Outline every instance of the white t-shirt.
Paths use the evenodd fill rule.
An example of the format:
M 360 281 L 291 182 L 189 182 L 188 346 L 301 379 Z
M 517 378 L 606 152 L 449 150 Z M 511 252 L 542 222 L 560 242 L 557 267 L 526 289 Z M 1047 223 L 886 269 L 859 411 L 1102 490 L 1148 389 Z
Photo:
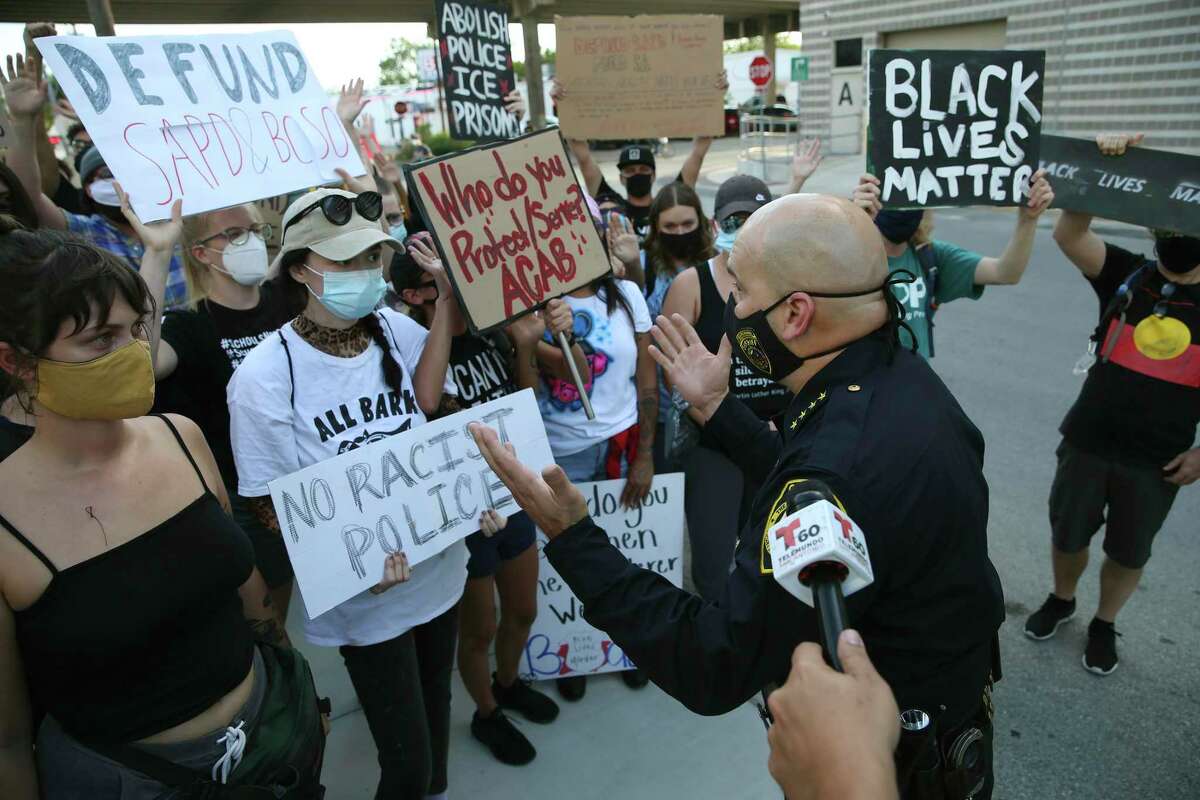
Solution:
M 290 323 L 258 344 L 246 357 L 227 387 L 232 443 L 239 480 L 239 494 L 249 498 L 269 495 L 268 482 L 339 454 L 423 424 L 427 419 L 418 406 L 412 381 L 428 332 L 408 317 L 387 309 L 377 312 L 403 372 L 401 397 L 390 390 L 382 374 L 383 351 L 372 343 L 362 354 L 347 359 L 323 353 L 299 337 Z M 306 638 L 316 645 L 367 645 L 389 640 L 445 612 L 459 600 L 465 586 L 467 551 L 462 541 L 413 568 L 410 580 L 378 595 L 365 591 L 306 623 Z M 445 392 L 456 393 L 452 381 L 447 380 Z
M 604 297 L 600 293 L 588 298 L 563 297 L 575 313 L 575 334 L 586 355 L 592 371 L 592 382 L 587 386 L 596 419 L 588 420 L 573 382 L 543 377 L 545 391 L 539 395 L 539 404 L 553 454 L 558 457 L 574 454 L 605 440 L 635 424 L 638 418 L 636 378 L 637 346 L 635 335 L 648 332 L 652 324 L 644 297 L 636 283 L 620 279 L 618 285 L 633 314 L 632 322 L 620 305 L 609 317 Z

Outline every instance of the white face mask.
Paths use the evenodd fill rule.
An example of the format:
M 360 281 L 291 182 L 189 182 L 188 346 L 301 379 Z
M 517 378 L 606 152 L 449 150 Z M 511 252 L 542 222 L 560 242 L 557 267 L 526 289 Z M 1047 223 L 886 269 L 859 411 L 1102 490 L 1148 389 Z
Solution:
M 120 207 L 120 201 L 115 188 L 115 180 L 111 178 L 103 179 L 95 179 L 89 186 L 90 195 L 93 201 L 99 204 L 112 207 Z
M 238 245 L 228 244 L 222 253 L 223 268 L 213 265 L 214 269 L 229 275 L 241 285 L 252 286 L 260 284 L 267 274 L 268 266 L 266 242 L 256 234 L 250 233 L 245 243 Z

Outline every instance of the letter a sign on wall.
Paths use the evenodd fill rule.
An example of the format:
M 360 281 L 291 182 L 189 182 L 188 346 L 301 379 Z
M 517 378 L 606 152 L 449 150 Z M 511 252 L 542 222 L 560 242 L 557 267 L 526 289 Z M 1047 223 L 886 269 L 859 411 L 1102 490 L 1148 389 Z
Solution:
M 144 222 L 168 218 L 174 200 L 182 198 L 184 216 L 297 191 L 337 180 L 336 167 L 357 175 L 363 172 L 362 162 L 292 33 L 278 32 L 192 36 L 109 37 L 55 36 L 34 40 L 114 175 L 128 193 L 135 211 Z

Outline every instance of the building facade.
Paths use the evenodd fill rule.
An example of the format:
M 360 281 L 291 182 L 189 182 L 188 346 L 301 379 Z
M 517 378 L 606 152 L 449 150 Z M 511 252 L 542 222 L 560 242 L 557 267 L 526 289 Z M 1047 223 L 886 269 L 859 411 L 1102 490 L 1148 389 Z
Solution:
M 808 80 L 799 85 L 800 107 L 804 135 L 823 137 L 833 153 L 861 153 L 865 139 L 865 66 L 869 49 L 878 47 L 1046 50 L 1043 131 L 1086 139 L 1104 131 L 1144 131 L 1148 147 L 1200 154 L 1200 0 L 887 0 L 812 0 L 801 5 L 802 51 L 808 62 Z

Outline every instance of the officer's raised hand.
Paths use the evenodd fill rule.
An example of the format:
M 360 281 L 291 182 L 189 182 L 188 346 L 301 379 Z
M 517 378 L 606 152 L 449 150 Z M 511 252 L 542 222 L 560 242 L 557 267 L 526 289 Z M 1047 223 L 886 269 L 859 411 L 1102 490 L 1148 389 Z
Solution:
M 585 518 L 588 512 L 584 496 L 569 480 L 559 465 L 546 467 L 539 476 L 521 463 L 517 458 L 511 444 L 501 444 L 495 431 L 481 423 L 472 423 L 468 428 L 487 463 L 509 490 L 517 503 L 550 539 L 554 539 L 570 526 Z
M 731 361 L 731 346 L 727 337 L 723 336 L 717 353 L 713 355 L 700 340 L 693 327 L 678 313 L 669 318 L 660 315 L 650 331 L 657 345 L 650 345 L 648 349 L 650 354 L 663 369 L 666 377 L 698 414 L 701 422 L 707 421 L 715 412 L 728 393 L 729 374 Z

